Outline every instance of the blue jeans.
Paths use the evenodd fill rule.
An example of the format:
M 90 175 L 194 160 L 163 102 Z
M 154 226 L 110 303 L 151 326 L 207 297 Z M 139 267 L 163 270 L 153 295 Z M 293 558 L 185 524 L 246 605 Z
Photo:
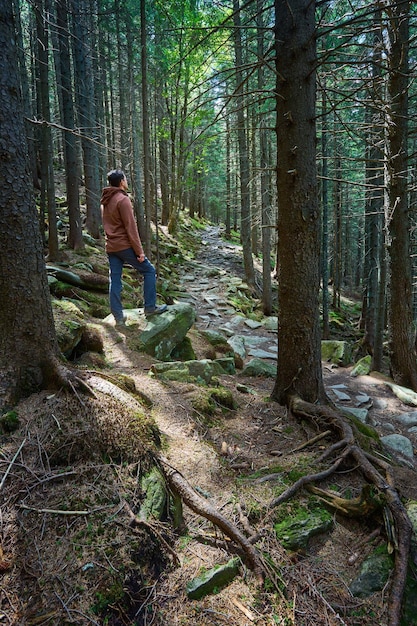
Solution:
M 141 263 L 138 260 L 133 249 L 130 248 L 116 252 L 108 253 L 109 267 L 110 268 L 109 275 L 110 280 L 109 289 L 110 309 L 117 322 L 123 320 L 123 308 L 121 300 L 122 282 L 122 274 L 123 266 L 127 265 L 131 266 L 139 272 L 144 278 L 143 294 L 144 296 L 144 306 L 145 310 L 151 310 L 155 308 L 156 304 L 156 273 L 155 268 L 147 258 Z

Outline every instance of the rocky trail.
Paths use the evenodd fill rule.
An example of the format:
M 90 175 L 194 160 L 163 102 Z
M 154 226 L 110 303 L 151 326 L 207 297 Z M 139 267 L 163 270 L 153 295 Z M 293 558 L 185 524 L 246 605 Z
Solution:
M 256 321 L 242 314 L 238 307 L 250 296 L 245 285 L 240 247 L 224 241 L 217 226 L 209 226 L 198 234 L 202 241 L 195 256 L 182 265 L 175 302 L 192 304 L 197 320 L 190 332 L 197 359 L 212 359 L 213 349 L 203 333 L 222 334 L 241 361 L 235 374 L 221 375 L 220 382 L 234 398 L 235 408 L 217 407 L 210 416 L 196 409 L 205 388 L 191 383 L 166 380 L 150 375 L 154 358 L 135 349 L 136 325 L 119 330 L 104 321 L 98 324 L 104 343 L 105 375 L 112 381 L 123 375 L 132 379 L 141 395 L 149 400 L 146 411 L 161 432 L 164 458 L 200 496 L 251 539 L 269 573 L 266 587 L 259 589 L 252 573 L 244 566 L 230 584 L 196 601 L 187 597 L 186 587 L 197 575 L 228 562 L 237 551 L 209 520 L 184 506 L 185 534 L 175 534 L 169 523 L 148 524 L 145 540 L 138 540 L 125 507 L 141 510 L 141 490 L 137 482 L 146 459 L 140 457 L 140 441 L 129 440 L 130 424 L 114 397 L 92 402 L 91 408 L 80 395 L 38 393 L 19 405 L 20 430 L 6 441 L 0 460 L 4 504 L 0 521 L 0 622 L 17 626 L 77 624 L 81 626 L 252 626 L 386 626 L 385 588 L 366 599 L 353 596 L 348 586 L 359 576 L 362 561 L 377 545 L 383 545 L 383 526 L 332 514 L 331 530 L 316 536 L 298 551 L 285 550 L 275 536 L 270 515 L 279 521 L 311 506 L 311 495 L 305 492 L 276 509 L 268 509 L 276 494 L 314 468 L 318 456 L 334 442 L 328 435 L 311 444 L 318 432 L 311 423 L 296 420 L 285 408 L 270 400 L 277 354 L 277 318 L 271 317 Z M 354 413 L 356 418 L 374 428 L 398 456 L 394 479 L 403 497 L 417 501 L 414 453 L 417 443 L 417 410 L 399 399 L 381 378 L 369 376 L 351 377 L 352 368 L 323 361 L 323 372 L 327 393 L 334 403 Z M 353 497 L 360 492 L 362 482 L 349 467 L 332 477 L 331 488 Z M 253 376 L 246 368 L 254 360 L 268 366 L 269 375 Z M 164 562 L 151 537 L 167 547 Z M 103 463 L 100 445 L 106 452 L 109 462 Z

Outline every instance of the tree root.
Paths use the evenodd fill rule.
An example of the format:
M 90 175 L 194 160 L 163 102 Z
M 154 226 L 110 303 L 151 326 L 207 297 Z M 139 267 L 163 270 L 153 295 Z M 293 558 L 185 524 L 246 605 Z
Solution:
M 327 469 L 319 473 L 303 477 L 277 498 L 270 503 L 270 507 L 274 507 L 293 496 L 298 489 L 324 479 L 334 473 L 343 461 L 350 457 L 353 461 L 356 469 L 360 471 L 369 484 L 374 485 L 378 493 L 378 497 L 388 510 L 394 530 L 394 536 L 391 541 L 395 549 L 395 561 L 388 606 L 388 626 L 399 626 L 400 622 L 402 601 L 405 585 L 411 540 L 412 526 L 398 493 L 395 487 L 390 465 L 366 452 L 358 445 L 352 428 L 340 412 L 330 406 L 315 405 L 304 401 L 297 396 L 293 396 L 290 400 L 289 406 L 295 416 L 311 420 L 323 428 L 330 429 L 341 439 L 319 458 L 320 462 L 332 455 L 343 447 L 342 455 Z M 360 505 L 359 498 L 356 504 Z M 343 507 L 347 501 L 343 501 Z
M 178 470 L 172 467 L 163 457 L 159 457 L 160 462 L 166 479 L 172 490 L 180 496 L 184 503 L 196 513 L 206 518 L 222 530 L 226 536 L 227 536 L 240 546 L 246 556 L 247 564 L 254 572 L 257 578 L 258 582 L 262 584 L 264 579 L 264 571 L 260 557 L 250 541 L 228 520 L 218 511 L 203 498 L 195 492 Z

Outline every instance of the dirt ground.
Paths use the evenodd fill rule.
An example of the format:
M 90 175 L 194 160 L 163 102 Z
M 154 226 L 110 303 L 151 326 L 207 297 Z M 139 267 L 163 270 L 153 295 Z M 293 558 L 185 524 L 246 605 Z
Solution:
M 316 446 L 302 446 L 317 433 L 310 424 L 301 423 L 270 398 L 273 379 L 224 375 L 220 382 L 232 392 L 237 408 L 226 412 L 220 409 L 209 419 L 193 409 L 194 385 L 162 381 L 148 375 L 153 359 L 130 349 L 129 339 L 135 331 L 132 326 L 120 332 L 103 322 L 101 326 L 108 377 L 114 379 L 121 374 L 130 377 L 150 406 L 133 399 L 162 433 L 164 455 L 196 491 L 246 534 L 257 536 L 255 545 L 269 574 L 267 584 L 260 589 L 252 573 L 243 564 L 239 575 L 230 585 L 201 600 L 189 600 L 185 585 L 202 571 L 227 562 L 237 550 L 209 521 L 185 508 L 186 533 L 174 533 L 169 523 L 158 523 L 151 527 L 132 525 L 127 511 L 135 509 L 141 499 L 138 478 L 147 465 L 147 442 L 155 436 L 147 425 L 133 441 L 128 411 L 112 397 L 97 393 L 93 399 L 65 392 L 36 394 L 19 405 L 20 429 L 3 440 L 0 461 L 1 482 L 0 623 L 26 626 L 34 624 L 91 624 L 165 626 L 194 625 L 265 626 L 386 625 L 386 590 L 365 601 L 351 596 L 348 586 L 357 574 L 363 558 L 384 540 L 383 520 L 353 520 L 335 514 L 332 532 L 318 537 L 303 552 L 287 553 L 275 538 L 272 524 L 295 510 L 291 501 L 274 510 L 268 507 L 294 468 L 308 469 L 332 440 L 324 437 Z M 224 300 L 225 283 L 218 278 L 242 275 L 240 249 L 221 241 L 217 228 L 203 233 L 201 255 L 183 269 L 188 295 L 197 312 L 196 332 L 203 329 L 221 330 L 234 314 Z M 335 387 L 347 393 L 346 406 L 367 405 L 371 424 L 383 435 L 392 416 L 408 410 L 382 381 L 368 376 L 352 378 L 349 369 L 323 363 L 323 375 L 330 397 Z M 397 466 L 396 478 L 403 497 L 417 500 L 415 467 Z M 349 470 L 331 478 L 332 486 L 356 496 L 361 487 L 361 478 Z M 273 350 L 277 332 L 244 327 L 240 332 L 264 339 L 264 350 Z M 210 348 L 196 333 L 193 344 L 199 358 L 207 357 Z M 309 494 L 299 493 L 296 506 L 308 505 Z M 212 267 L 218 269 L 217 279 L 212 279 Z M 416 444 L 415 435 L 403 432 Z M 264 477 L 274 473 L 273 481 Z

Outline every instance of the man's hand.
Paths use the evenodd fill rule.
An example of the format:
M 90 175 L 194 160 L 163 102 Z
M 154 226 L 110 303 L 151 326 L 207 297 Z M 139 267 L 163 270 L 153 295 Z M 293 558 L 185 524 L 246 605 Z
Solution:
M 144 262 L 145 258 L 145 254 L 143 252 L 141 255 L 137 256 L 137 258 L 140 263 Z

